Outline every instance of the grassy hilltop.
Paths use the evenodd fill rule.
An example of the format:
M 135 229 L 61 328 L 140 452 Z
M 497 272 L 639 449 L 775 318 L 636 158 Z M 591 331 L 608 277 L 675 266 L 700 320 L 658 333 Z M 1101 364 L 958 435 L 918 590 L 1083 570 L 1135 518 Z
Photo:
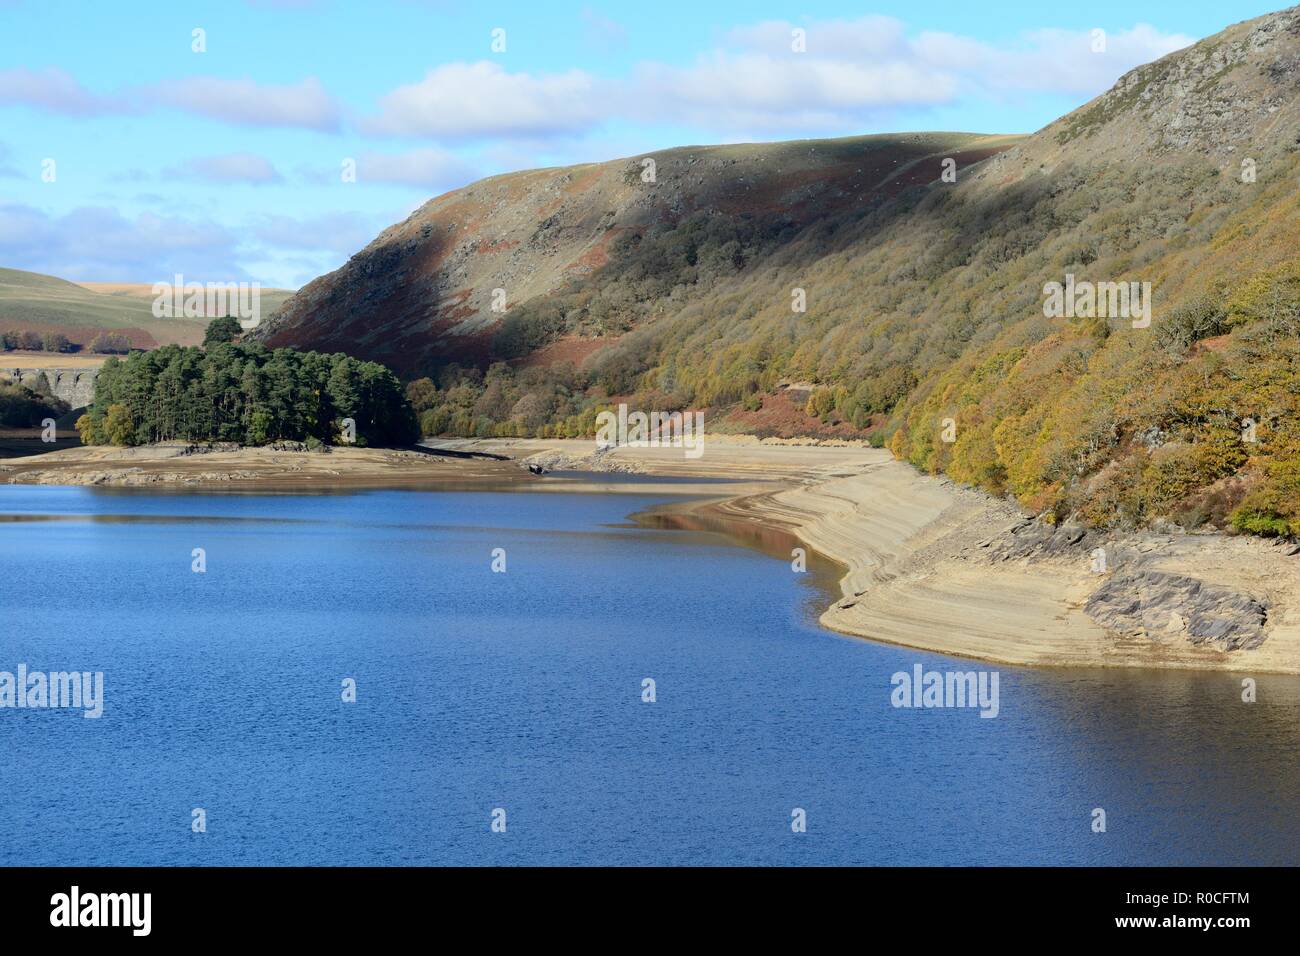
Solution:
M 201 342 L 209 318 L 156 318 L 152 313 L 152 285 L 127 283 L 75 283 L 51 276 L 0 267 L 0 330 L 14 330 L 63 333 L 73 343 L 86 345 L 100 332 L 109 331 L 123 335 L 136 348 L 150 348 L 168 344 L 194 345 Z M 263 314 L 268 314 L 278 307 L 293 293 L 289 290 L 263 289 L 261 295 Z

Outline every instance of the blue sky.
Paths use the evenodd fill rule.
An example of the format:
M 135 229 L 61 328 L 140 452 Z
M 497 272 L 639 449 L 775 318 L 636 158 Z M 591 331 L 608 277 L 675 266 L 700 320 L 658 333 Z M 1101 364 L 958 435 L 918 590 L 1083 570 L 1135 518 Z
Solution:
M 530 167 L 605 160 L 688 143 L 762 141 L 913 130 L 1031 132 L 1106 89 L 1126 70 L 1276 6 L 1239 0 L 1206 3 L 1097 0 L 1069 6 L 1024 2 L 693 2 L 462 2 L 458 0 L 163 0 L 0 0 L 0 265 L 86 280 L 156 283 L 180 272 L 191 282 L 248 280 L 293 288 L 339 265 L 383 229 L 429 198 L 483 176 Z M 1105 52 L 1090 49 L 1095 28 L 1106 31 Z M 346 160 L 355 162 L 355 182 L 343 181 Z

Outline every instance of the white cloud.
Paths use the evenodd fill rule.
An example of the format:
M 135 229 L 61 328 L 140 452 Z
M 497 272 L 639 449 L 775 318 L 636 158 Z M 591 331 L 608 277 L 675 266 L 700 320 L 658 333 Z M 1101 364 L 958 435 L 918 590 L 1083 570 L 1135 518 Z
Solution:
M 253 153 L 241 152 L 215 156 L 194 158 L 164 171 L 164 178 L 195 180 L 224 184 L 233 183 L 264 184 L 281 182 L 282 178 L 270 161 Z
M 358 123 L 365 133 L 460 142 L 549 140 L 588 135 L 611 122 L 691 124 L 722 137 L 735 133 L 782 134 L 851 132 L 877 125 L 891 111 L 1004 100 L 1039 93 L 1089 97 L 1103 91 L 1126 71 L 1191 43 L 1192 38 L 1144 24 L 1109 32 L 1106 53 L 1092 53 L 1090 32 L 1043 28 L 997 44 L 943 31 L 909 35 L 902 21 L 882 15 L 813 22 L 802 25 L 776 19 L 738 27 L 722 35 L 718 46 L 686 65 L 644 62 L 622 79 L 601 78 L 576 68 L 562 73 L 510 72 L 494 61 L 446 63 L 428 71 L 422 79 L 393 89 L 378 100 L 376 112 Z M 172 107 L 237 125 L 338 131 L 344 119 L 340 105 L 315 77 L 283 85 L 198 75 L 105 96 L 92 93 L 63 70 L 0 69 L 0 105 L 17 104 L 75 116 L 139 112 L 151 107 Z M 377 179 L 422 184 L 453 178 L 380 163 Z M 590 30 L 614 41 L 622 28 L 589 8 L 581 13 Z M 792 33 L 802 29 L 806 52 L 792 50 Z
M 680 117 L 697 124 L 723 129 L 848 131 L 860 129 L 885 110 L 953 104 L 966 100 L 1040 92 L 1096 96 L 1128 70 L 1194 42 L 1189 36 L 1163 33 L 1146 24 L 1108 35 L 1107 53 L 1092 53 L 1090 32 L 1047 29 L 1025 33 L 1016 43 L 996 45 L 953 34 L 930 32 L 909 38 L 901 21 L 889 17 L 871 16 L 859 19 L 814 22 L 802 27 L 786 21 L 770 21 L 731 30 L 723 47 L 702 56 L 693 65 L 682 67 L 643 63 L 622 101 L 657 119 Z M 795 30 L 801 28 L 804 53 L 794 50 Z
M 486 61 L 444 64 L 428 72 L 422 81 L 397 88 L 380 99 L 378 115 L 362 123 L 369 132 L 401 136 L 424 136 L 458 139 L 529 136 L 569 132 L 590 127 L 604 118 L 607 110 L 596 102 L 598 86 L 593 76 L 576 69 L 560 74 L 538 75 L 508 72 L 499 65 Z
M 211 222 L 145 213 L 130 219 L 110 207 L 82 207 L 57 217 L 32 207 L 18 204 L 0 204 L 0 261 L 11 267 L 82 280 L 161 281 L 178 271 L 202 281 L 234 281 L 252 279 L 236 261 L 238 238 L 229 230 Z
M 148 88 L 140 92 L 144 99 L 155 104 L 169 106 L 238 125 L 266 127 L 294 127 L 333 132 L 339 128 L 341 113 L 338 103 L 326 91 L 318 79 L 310 77 L 291 85 L 260 84 L 250 79 L 231 79 L 207 76 L 184 78 Z
M 0 71 L 0 105 L 23 105 L 53 113 L 84 117 L 143 112 L 150 107 L 170 107 L 239 125 L 266 127 L 294 127 L 336 132 L 341 123 L 341 108 L 316 77 L 310 77 L 291 85 L 260 84 L 250 79 L 231 79 L 208 76 L 185 77 L 150 86 L 131 89 L 105 97 L 90 92 L 65 70 L 54 68 L 36 71 L 20 67 Z
M 102 97 L 92 93 L 79 83 L 66 71 L 56 68 L 48 68 L 39 72 L 19 67 L 0 71 L 0 105 L 24 105 L 52 112 L 82 117 L 129 111 L 126 103 L 117 97 Z
M 917 55 L 927 62 L 948 65 L 949 70 L 983 89 L 1000 93 L 1041 91 L 1092 96 L 1103 92 L 1128 70 L 1194 43 L 1194 38 L 1182 34 L 1161 32 L 1147 24 L 1107 34 L 1105 52 L 1093 53 L 1091 32 L 1044 29 L 1025 33 L 1019 46 L 1003 48 L 946 33 L 922 33 L 913 44 Z
M 909 35 L 903 21 L 882 15 L 814 22 L 800 25 L 778 19 L 739 27 L 722 35 L 720 44 L 687 66 L 643 61 L 625 79 L 602 79 L 576 69 L 562 74 L 510 73 L 492 61 L 444 64 L 428 72 L 421 81 L 397 88 L 380 99 L 378 113 L 361 124 L 370 133 L 454 140 L 556 139 L 590 134 L 610 121 L 691 124 L 723 136 L 736 133 L 779 134 L 854 132 L 878 124 L 888 113 L 1045 93 L 1084 96 L 1100 94 L 1128 70 L 1191 43 L 1193 38 L 1143 25 L 1110 33 L 1106 53 L 1092 53 L 1090 32 L 1042 29 L 996 44 L 942 31 Z M 614 28 L 588 12 L 583 14 L 593 25 Z M 804 52 L 793 48 L 797 29 Z
M 195 281 L 259 281 L 266 287 L 293 287 L 344 262 L 347 257 L 370 241 L 387 218 L 338 211 L 302 219 L 277 215 L 258 216 L 237 228 L 199 217 L 145 213 L 131 217 L 110 206 L 83 206 L 63 215 L 53 215 L 28 205 L 0 203 L 0 264 L 79 281 L 168 281 L 178 272 Z
M 953 100 L 959 88 L 955 77 L 935 68 L 901 59 L 872 62 L 857 62 L 793 54 L 783 57 L 760 53 L 716 53 L 686 69 L 647 64 L 640 69 L 633 85 L 636 92 L 626 99 L 646 115 L 658 119 L 683 119 L 696 124 L 731 129 L 804 129 L 855 126 L 869 111 L 908 105 L 932 105 Z

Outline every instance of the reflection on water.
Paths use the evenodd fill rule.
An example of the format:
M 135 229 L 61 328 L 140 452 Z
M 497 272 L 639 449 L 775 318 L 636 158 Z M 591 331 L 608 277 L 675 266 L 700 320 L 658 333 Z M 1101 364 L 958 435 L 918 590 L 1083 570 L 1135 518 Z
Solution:
M 836 586 L 836 567 L 810 554 L 810 575 L 790 572 L 791 539 L 779 533 L 664 516 L 651 495 L 384 492 L 331 496 L 110 493 L 76 488 L 0 487 L 0 560 L 0 668 L 103 670 L 106 701 L 99 721 L 66 711 L 0 708 L 0 831 L 34 837 L 0 841 L 0 863 L 89 864 L 615 863 L 1137 864 L 1297 863 L 1300 679 L 1258 674 L 1258 702 L 1241 703 L 1239 676 L 1170 671 L 998 669 L 1002 680 L 1000 716 L 989 721 L 968 710 L 903 710 L 890 707 L 890 675 L 918 663 L 941 671 L 990 667 L 829 634 L 814 624 Z M 494 807 L 508 810 L 508 834 L 489 832 Z M 207 810 L 208 833 L 189 832 L 192 808 Z M 790 832 L 792 808 L 807 810 L 808 833 Z M 1091 832 L 1092 809 L 1106 810 L 1107 833 Z M 340 684 L 355 678 L 358 702 L 342 703 Z M 205 549 L 206 573 L 191 571 L 191 550 Z M 657 701 L 641 702 L 643 678 L 655 679 Z M 490 570 L 495 548 L 506 550 L 507 573 Z
M 811 620 L 815 620 L 829 604 L 841 597 L 839 581 L 845 572 L 843 566 L 806 545 L 793 533 L 757 522 L 723 515 L 711 509 L 688 511 L 678 504 L 655 506 L 631 516 L 633 526 L 666 530 L 688 531 L 723 536 L 733 543 L 750 548 L 793 567 L 795 549 L 803 551 L 804 583 L 810 587 L 805 593 L 805 608 Z

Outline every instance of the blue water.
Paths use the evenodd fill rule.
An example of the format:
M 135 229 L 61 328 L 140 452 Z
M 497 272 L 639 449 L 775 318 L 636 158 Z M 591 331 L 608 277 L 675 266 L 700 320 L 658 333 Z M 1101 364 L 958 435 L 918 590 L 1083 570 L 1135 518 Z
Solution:
M 626 517 L 657 502 L 651 495 L 381 492 L 332 496 L 135 493 L 70 488 L 0 487 L 0 515 L 33 519 L 0 521 L 0 669 L 104 671 L 106 704 L 98 721 L 71 710 L 0 709 L 0 864 L 1198 864 L 1297 863 L 1300 681 L 1258 674 L 1258 702 L 1240 702 L 1240 676 L 1162 672 L 1050 671 L 981 665 L 832 635 L 814 623 L 827 598 L 814 575 L 793 574 L 789 563 L 716 533 L 636 527 Z M 918 663 L 940 670 L 997 669 L 1001 712 L 990 720 L 969 709 L 904 710 L 890 706 L 890 675 Z M 506 549 L 507 573 L 491 572 L 492 549 Z M 794 807 L 807 811 L 807 833 L 790 831 Z M 191 571 L 192 548 L 206 549 L 206 573 Z M 358 701 L 341 701 L 342 679 L 356 679 Z M 191 832 L 192 809 L 206 810 L 206 833 Z M 644 677 L 656 680 L 657 702 L 641 702 Z M 506 810 L 506 833 L 491 832 L 493 809 Z M 1106 810 L 1106 833 L 1091 832 L 1095 807 Z

